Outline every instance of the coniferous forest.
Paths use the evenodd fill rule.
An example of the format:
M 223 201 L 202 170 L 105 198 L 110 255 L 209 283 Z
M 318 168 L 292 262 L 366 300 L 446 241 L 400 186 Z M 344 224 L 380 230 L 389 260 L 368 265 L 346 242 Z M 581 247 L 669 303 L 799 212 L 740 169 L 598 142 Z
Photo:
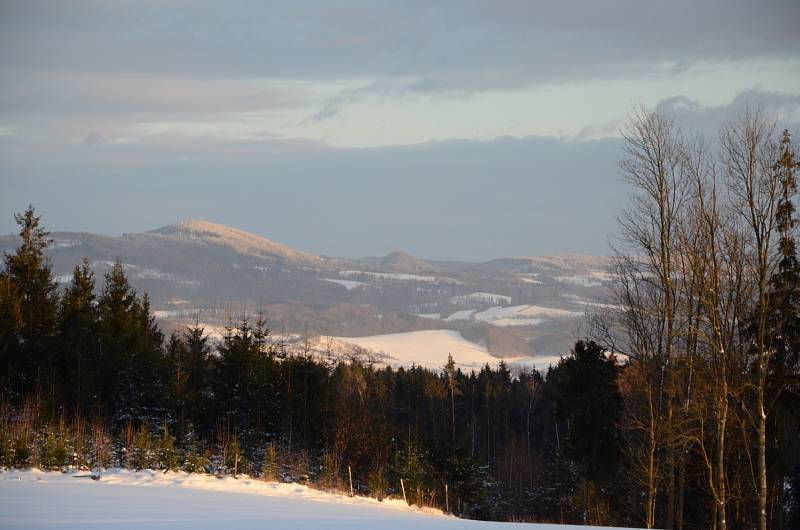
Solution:
M 544 375 L 534 371 L 513 375 L 505 365 L 464 374 L 452 360 L 439 370 L 386 368 L 287 352 L 270 334 L 264 315 L 243 316 L 230 324 L 220 343 L 212 343 L 200 324 L 166 337 L 153 318 L 147 294 L 134 291 L 120 262 L 97 279 L 86 260 L 75 267 L 72 279 L 64 288 L 54 282 L 48 257 L 49 235 L 33 206 L 16 216 L 21 243 L 16 252 L 5 256 L 0 279 L 0 466 L 52 469 L 146 468 L 259 477 L 348 491 L 361 495 L 405 497 L 409 503 L 439 507 L 466 518 L 584 523 L 681 529 L 800 528 L 800 270 L 795 249 L 797 160 L 789 133 L 777 134 L 763 116 L 751 112 L 722 130 L 714 141 L 684 134 L 669 116 L 644 110 L 633 113 L 625 131 L 620 170 L 631 191 L 630 208 L 620 215 L 610 307 L 587 320 L 587 336 Z

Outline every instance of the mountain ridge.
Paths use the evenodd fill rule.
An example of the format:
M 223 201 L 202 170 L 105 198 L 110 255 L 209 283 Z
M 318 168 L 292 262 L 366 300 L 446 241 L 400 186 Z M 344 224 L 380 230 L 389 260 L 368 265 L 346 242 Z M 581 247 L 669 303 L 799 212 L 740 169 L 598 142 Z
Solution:
M 226 246 L 242 254 L 258 257 L 262 257 L 283 259 L 290 262 L 298 262 L 318 266 L 326 263 L 327 259 L 315 254 L 303 252 L 284 244 L 276 242 L 259 235 L 229 226 L 204 220 L 187 219 L 148 231 L 146 234 L 155 234 L 164 236 L 198 241 L 208 244 Z

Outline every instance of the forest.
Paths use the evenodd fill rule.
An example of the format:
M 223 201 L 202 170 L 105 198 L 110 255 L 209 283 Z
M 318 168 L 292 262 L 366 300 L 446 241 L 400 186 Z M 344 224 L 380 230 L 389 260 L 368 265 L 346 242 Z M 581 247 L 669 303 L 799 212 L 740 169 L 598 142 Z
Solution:
M 800 526 L 800 270 L 796 254 L 796 157 L 789 132 L 780 133 L 760 112 L 749 112 L 723 128 L 714 140 L 684 133 L 669 115 L 643 109 L 633 112 L 625 128 L 620 173 L 632 192 L 628 208 L 619 215 L 609 307 L 588 319 L 586 335 L 545 374 L 532 371 L 513 376 L 504 363 L 465 374 L 451 360 L 439 370 L 390 368 L 288 352 L 271 336 L 265 314 L 245 315 L 230 323 L 220 343 L 212 342 L 199 324 L 166 336 L 158 327 L 146 295 L 132 288 L 120 261 L 102 278 L 96 278 L 87 259 L 76 266 L 66 287 L 55 284 L 48 255 L 49 236 L 33 206 L 16 216 L 21 243 L 16 252 L 5 256 L 0 278 L 0 466 L 59 470 L 111 468 L 176 470 L 299 482 L 361 495 L 406 498 L 409 503 L 437 507 L 465 518 L 685 529 L 796 528 Z

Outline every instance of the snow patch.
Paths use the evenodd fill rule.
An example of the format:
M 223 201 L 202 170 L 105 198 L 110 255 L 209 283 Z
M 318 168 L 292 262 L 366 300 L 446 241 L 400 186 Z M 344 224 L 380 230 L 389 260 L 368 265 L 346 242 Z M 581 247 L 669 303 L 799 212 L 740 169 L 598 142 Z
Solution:
M 348 290 L 359 288 L 363 288 L 368 286 L 368 284 L 363 282 L 351 280 L 347 280 L 326 278 L 321 278 L 325 281 L 337 284 L 343 287 Z
M 407 282 L 411 281 L 415 282 L 434 283 L 437 281 L 437 277 L 433 276 L 426 276 L 411 274 L 389 273 L 384 273 L 349 270 L 344 271 L 340 271 L 338 275 L 348 278 L 363 276 L 370 277 L 380 281 L 403 281 Z
M 561 283 L 583 287 L 598 287 L 602 286 L 602 282 L 592 275 L 590 276 L 554 276 L 555 280 Z
M 472 303 L 506 304 L 507 305 L 511 304 L 512 300 L 510 296 L 501 295 L 493 293 L 480 292 L 477 292 L 466 295 L 455 296 L 450 299 L 451 303 L 458 305 L 468 305 Z

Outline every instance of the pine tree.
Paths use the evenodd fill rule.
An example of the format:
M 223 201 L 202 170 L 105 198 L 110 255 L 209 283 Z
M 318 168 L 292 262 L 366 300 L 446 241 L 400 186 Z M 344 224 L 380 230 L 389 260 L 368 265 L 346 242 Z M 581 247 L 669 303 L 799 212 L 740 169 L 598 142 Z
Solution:
M 794 371 L 797 366 L 800 353 L 800 265 L 797 258 L 794 234 L 796 223 L 793 199 L 797 192 L 796 172 L 798 165 L 793 151 L 789 131 L 784 131 L 781 143 L 780 158 L 775 165 L 780 177 L 781 195 L 776 212 L 776 222 L 779 233 L 779 258 L 778 269 L 771 279 L 770 283 L 772 304 L 769 322 L 774 350 L 771 369 L 777 377 L 773 377 L 779 386 L 784 383 L 784 376 Z
M 768 439 L 771 467 L 772 494 L 778 499 L 778 506 L 793 505 L 789 515 L 794 518 L 793 523 L 800 522 L 800 460 L 794 447 L 800 428 L 800 329 L 800 265 L 796 256 L 795 229 L 797 224 L 793 199 L 797 192 L 796 172 L 799 166 L 789 132 L 784 130 L 780 146 L 780 157 L 774 166 L 779 176 L 781 193 L 775 217 L 779 235 L 779 260 L 777 269 L 770 281 L 770 308 L 768 320 L 768 333 L 773 349 L 770 360 L 766 391 L 769 411 Z M 788 492 L 784 484 L 789 484 L 789 502 L 785 502 L 784 495 Z
M 21 326 L 21 300 L 17 293 L 17 289 L 6 270 L 2 270 L 0 274 L 0 377 L 0 396 L 5 401 L 21 388 L 24 379 L 20 379 L 21 375 L 19 371 L 21 367 L 18 351 L 19 343 L 17 332 Z
M 451 421 L 451 429 L 452 443 L 455 444 L 456 434 L 455 397 L 457 390 L 457 378 L 458 372 L 452 354 L 448 354 L 448 359 L 444 369 L 445 376 L 447 377 L 448 387 L 450 395 Z
M 196 427 L 201 418 L 202 412 L 204 392 L 207 381 L 208 360 L 211 352 L 211 347 L 208 341 L 208 337 L 204 335 L 204 328 L 195 323 L 181 334 L 173 333 L 170 337 L 167 348 L 167 353 L 170 363 L 170 371 L 172 384 L 171 393 L 174 398 L 177 411 L 177 419 L 180 430 L 178 434 L 182 437 L 186 434 L 187 427 L 192 426 Z
M 84 258 L 82 264 L 74 269 L 71 283 L 66 289 L 62 298 L 59 311 L 58 342 L 60 355 L 57 363 L 64 387 L 63 396 L 65 403 L 77 410 L 87 407 L 90 389 L 91 373 L 97 358 L 99 348 L 97 299 L 94 292 L 95 286 L 94 274 L 90 266 L 88 258 Z
M 100 318 L 99 335 L 100 350 L 98 355 L 96 388 L 99 400 L 106 408 L 107 412 L 122 412 L 115 420 L 122 421 L 132 416 L 145 418 L 152 422 L 159 420 L 159 409 L 164 408 L 159 397 L 163 389 L 161 384 L 166 374 L 166 360 L 162 353 L 163 337 L 150 311 L 149 298 L 145 295 L 139 298 L 126 277 L 122 263 L 118 260 L 105 275 L 105 286 L 100 296 L 98 305 Z
M 0 347 L 4 356 L 3 369 L 7 372 L 3 379 L 9 381 L 9 387 L 19 395 L 35 390 L 34 386 L 41 386 L 49 397 L 55 380 L 52 352 L 53 340 L 55 334 L 58 297 L 55 284 L 52 279 L 50 259 L 44 253 L 51 243 L 48 232 L 40 226 L 41 217 L 36 215 L 34 207 L 30 205 L 23 214 L 15 214 L 15 220 L 20 228 L 19 233 L 22 243 L 14 254 L 5 255 L 5 269 L 0 286 L 4 292 L 0 296 L 0 318 L 4 319 L 0 327 L 3 343 Z
M 575 346 L 572 355 L 561 360 L 557 368 L 556 382 L 560 392 L 556 402 L 559 416 L 569 420 L 569 429 L 565 453 L 579 468 L 583 477 L 584 518 L 587 517 L 591 488 L 604 483 L 615 468 L 620 456 L 617 424 L 622 406 L 622 399 L 617 386 L 618 369 L 615 358 L 609 355 L 595 342 L 578 341 Z

